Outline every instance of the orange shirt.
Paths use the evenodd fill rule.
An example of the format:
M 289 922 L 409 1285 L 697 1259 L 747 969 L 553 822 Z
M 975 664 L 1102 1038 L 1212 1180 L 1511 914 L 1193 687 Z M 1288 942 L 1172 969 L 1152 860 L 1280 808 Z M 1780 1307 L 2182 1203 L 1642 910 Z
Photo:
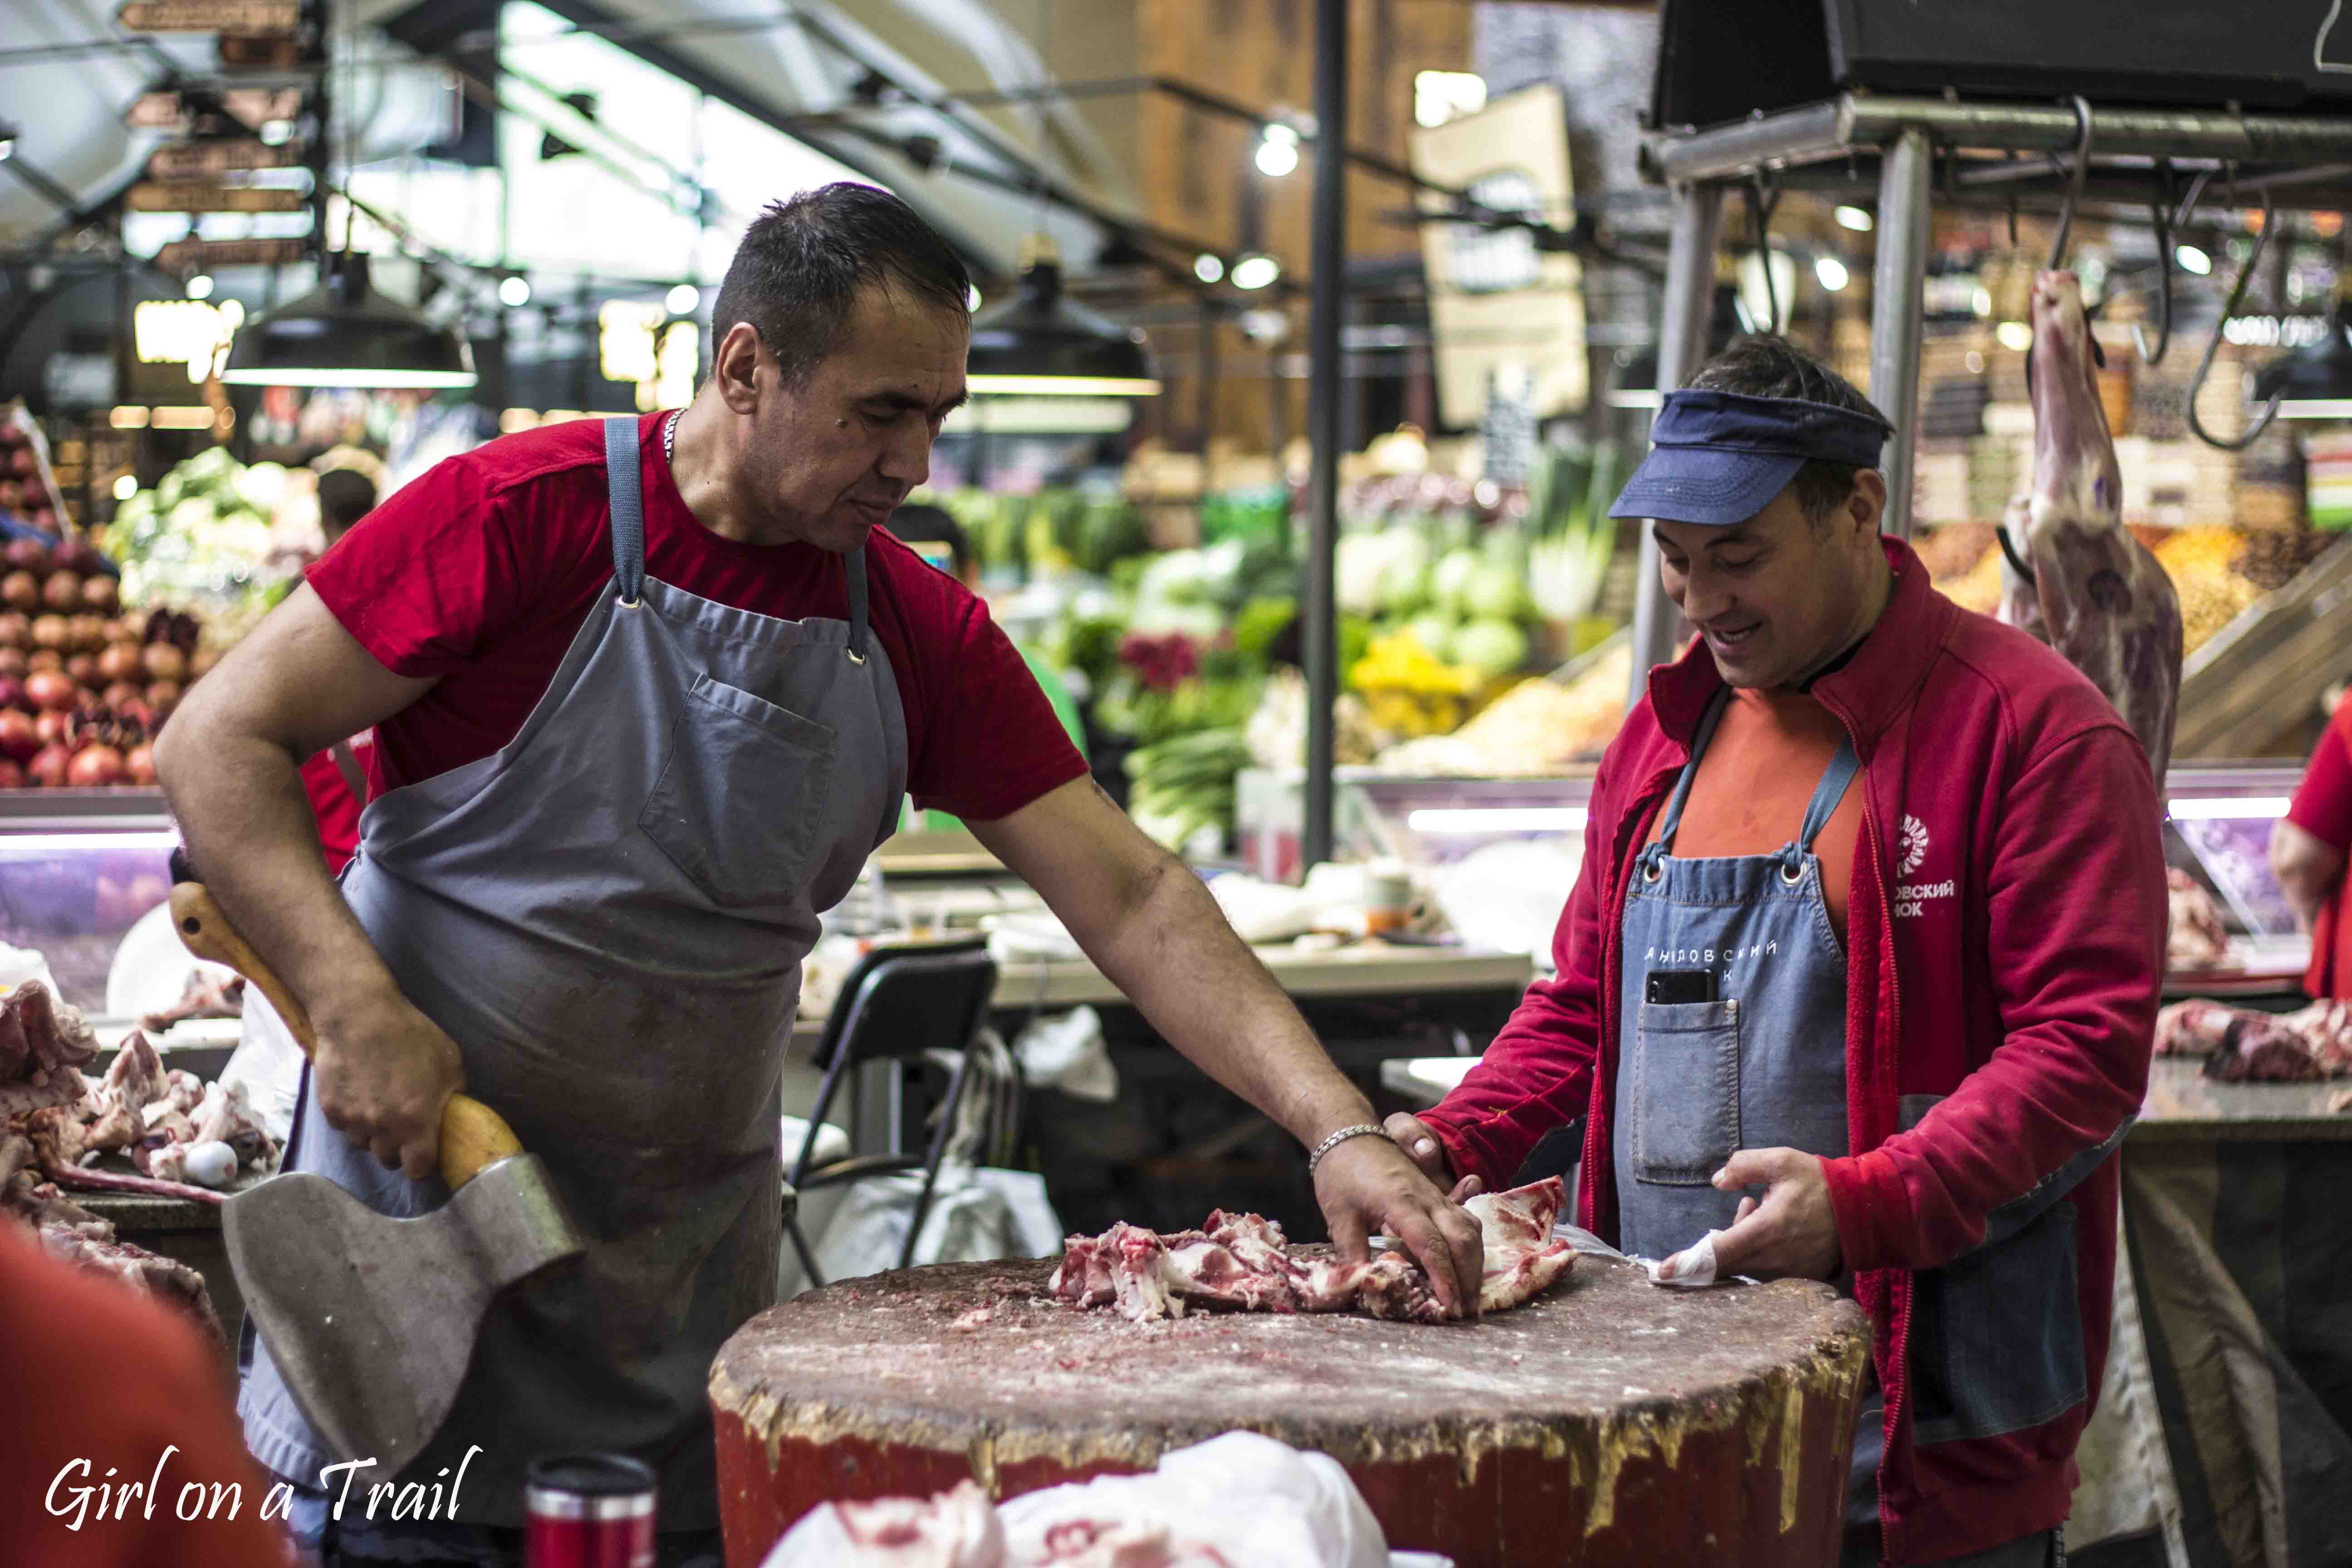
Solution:
M 21 1224 L 0 1216 L 0 1382 L 8 1407 L 0 1427 L 0 1557 L 13 1568 L 269 1568 L 292 1562 L 278 1505 L 268 1522 L 260 1518 L 268 1479 L 247 1456 L 235 1419 L 225 1368 L 192 1323 L 129 1288 L 48 1258 Z M 235 1517 L 228 1518 L 231 1484 L 241 1489 Z M 147 1490 L 157 1491 L 150 1518 Z
M 1734 689 L 1698 768 L 1672 853 L 1685 859 L 1773 854 L 1798 836 L 1810 801 L 1845 732 L 1842 722 L 1814 698 L 1799 692 L 1778 689 Z M 1822 884 L 1832 924 L 1843 941 L 1849 892 L 1862 819 L 1864 793 L 1859 773 L 1812 846 L 1822 864 Z

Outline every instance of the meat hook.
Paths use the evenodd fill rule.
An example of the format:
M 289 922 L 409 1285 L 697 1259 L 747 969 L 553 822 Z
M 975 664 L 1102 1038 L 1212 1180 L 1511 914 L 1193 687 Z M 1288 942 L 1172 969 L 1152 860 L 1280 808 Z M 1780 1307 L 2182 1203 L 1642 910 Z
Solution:
M 2158 258 L 2158 289 L 2157 297 L 2158 332 L 2152 353 L 2143 324 L 2137 321 L 2131 325 L 2135 346 L 2143 363 L 2152 367 L 2161 363 L 2168 350 L 2171 326 L 2173 256 L 2168 213 L 2171 192 L 2171 165 L 2169 160 L 2159 160 L 2157 165 L 2159 192 L 2149 206 Z
M 2049 261 L 2048 270 L 2060 270 L 2064 265 L 2074 220 L 2084 189 L 2093 140 L 2093 111 L 2085 98 L 2078 94 L 2072 100 L 2078 123 L 2078 139 L 2074 164 Z
M 2245 263 L 2230 295 L 2187 391 L 2187 420 L 2194 435 L 2212 447 L 2231 452 L 2246 449 L 2267 431 L 2284 398 L 2284 388 L 2273 394 L 2242 435 L 2233 439 L 2216 438 L 2204 428 L 2197 409 L 2198 396 L 2208 375 L 2230 320 L 2238 313 L 2275 224 L 2272 193 L 2266 184 L 2263 191 L 2263 222 Z
M 1753 185 L 1748 195 L 1755 243 L 1764 282 L 1767 303 L 1765 331 L 1768 335 L 1778 334 L 1781 329 L 1780 307 L 1771 269 L 1771 254 L 1769 239 L 1769 225 L 1779 198 L 1777 184 L 1760 166 L 1755 173 Z

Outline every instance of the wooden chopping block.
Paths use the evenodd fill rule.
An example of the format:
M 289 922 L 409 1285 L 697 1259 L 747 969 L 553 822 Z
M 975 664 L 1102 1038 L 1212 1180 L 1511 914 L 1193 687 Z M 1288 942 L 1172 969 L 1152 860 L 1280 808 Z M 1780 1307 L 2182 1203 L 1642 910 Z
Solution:
M 1149 1326 L 1060 1304 L 1045 1294 L 1052 1259 L 938 1266 L 838 1283 L 765 1311 L 729 1340 L 711 1370 L 719 1481 L 729 1568 L 753 1568 L 800 1516 L 825 1500 L 930 1494 L 972 1478 L 1000 1499 L 1103 1473 L 1149 1470 L 1164 1453 L 1239 1427 L 1333 1456 L 1357 1482 L 1393 1548 L 1444 1551 L 1464 1568 L 1702 1562 L 1764 1568 L 1812 1568 L 1835 1560 L 1869 1334 L 1862 1311 L 1822 1283 L 1790 1281 L 1679 1293 L 1652 1288 L 1634 1266 L 1586 1257 L 1564 1284 L 1530 1306 L 1470 1325 L 1414 1325 L 1337 1316 L 1199 1314 Z

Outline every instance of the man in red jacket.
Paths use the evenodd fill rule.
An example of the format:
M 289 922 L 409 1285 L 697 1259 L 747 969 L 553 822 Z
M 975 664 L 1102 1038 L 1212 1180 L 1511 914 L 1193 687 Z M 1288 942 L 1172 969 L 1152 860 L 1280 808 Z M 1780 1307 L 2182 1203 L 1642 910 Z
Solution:
M 2076 1474 L 2072 1457 L 2101 1375 L 2110 1317 L 2118 1180 L 2111 1155 L 2144 1095 L 2167 913 L 2157 793 L 2138 742 L 2098 690 L 2048 647 L 1937 595 L 1914 552 L 1878 532 L 1886 487 L 1875 466 L 1887 423 L 1851 385 L 1781 340 L 1739 342 L 1664 403 L 1648 457 L 1614 509 L 1654 526 L 1667 593 L 1701 636 L 1679 662 L 1658 668 L 1595 777 L 1582 871 L 1555 935 L 1556 975 L 1537 983 L 1463 1086 L 1425 1116 L 1391 1118 L 1390 1131 L 1435 1179 L 1506 1186 L 1544 1134 L 1585 1116 L 1579 1218 L 1606 1239 L 1687 1274 L 1710 1248 L 1720 1274 L 1828 1279 L 1853 1291 L 1874 1322 L 1874 1379 L 1859 1432 L 1844 1562 L 2037 1565 L 2055 1560 Z

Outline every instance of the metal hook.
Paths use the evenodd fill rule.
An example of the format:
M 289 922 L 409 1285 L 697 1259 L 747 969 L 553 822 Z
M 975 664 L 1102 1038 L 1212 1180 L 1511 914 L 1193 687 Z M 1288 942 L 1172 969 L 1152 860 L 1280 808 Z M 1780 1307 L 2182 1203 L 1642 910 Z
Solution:
M 2149 206 L 2158 256 L 2159 280 L 2157 300 L 2158 333 L 2152 353 L 2142 322 L 2132 322 L 2133 342 L 2142 362 L 2152 367 L 2161 363 L 2168 350 L 2171 328 L 2173 258 L 2168 218 L 2172 171 L 2169 160 L 2158 160 L 2157 167 L 2160 193 Z
M 2078 94 L 2072 99 L 2078 123 L 2078 140 L 2073 171 L 2050 257 L 2048 270 L 2059 270 L 2063 267 L 2075 214 L 2084 192 L 2089 163 L 2093 135 L 2092 124 L 2093 111 L 2086 99 Z
M 1754 240 L 1764 281 L 1767 302 L 1767 317 L 1765 330 L 1768 334 L 1778 334 L 1781 329 L 1780 312 L 1771 267 L 1771 253 L 1769 242 L 1769 224 L 1779 197 L 1776 182 L 1761 167 L 1756 171 L 1748 202 L 1754 232 Z
M 2233 452 L 2248 448 L 2267 431 L 2284 398 L 2284 390 L 2274 393 L 2242 436 L 2234 439 L 2217 438 L 2203 428 L 2197 408 L 2198 396 L 2210 371 L 2228 322 L 2239 311 L 2275 223 L 2272 193 L 2266 185 L 2263 191 L 2263 224 L 2187 390 L 2187 418 L 2193 434 L 2212 447 Z

